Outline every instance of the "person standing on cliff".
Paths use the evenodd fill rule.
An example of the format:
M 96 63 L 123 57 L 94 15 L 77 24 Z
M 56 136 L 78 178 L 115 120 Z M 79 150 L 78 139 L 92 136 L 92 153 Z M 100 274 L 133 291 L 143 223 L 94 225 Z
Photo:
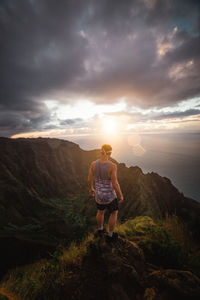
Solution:
M 95 199 L 97 207 L 97 213 L 96 217 L 98 228 L 97 235 L 100 236 L 105 233 L 105 229 L 103 228 L 105 208 L 109 210 L 109 219 L 108 223 L 109 227 L 109 231 L 106 238 L 108 242 L 117 239 L 117 233 L 114 232 L 114 228 L 117 220 L 118 210 L 118 203 L 122 203 L 124 199 L 117 177 L 117 165 L 109 160 L 112 152 L 112 148 L 109 144 L 104 144 L 101 148 L 101 155 L 100 159 L 92 162 L 90 166 L 88 177 L 88 183 L 91 196 L 95 196 Z M 95 181 L 95 190 L 93 184 Z

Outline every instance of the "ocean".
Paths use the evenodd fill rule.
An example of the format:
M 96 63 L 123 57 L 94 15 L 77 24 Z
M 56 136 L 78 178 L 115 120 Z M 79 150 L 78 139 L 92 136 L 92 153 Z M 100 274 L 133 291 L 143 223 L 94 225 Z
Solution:
M 186 196 L 194 199 L 200 202 L 200 133 L 179 133 L 177 134 L 132 134 L 115 137 L 93 137 L 82 137 L 70 139 L 80 145 L 81 149 L 88 150 L 97 149 L 101 147 L 102 144 L 107 143 L 111 144 L 113 148 L 112 157 L 121 163 L 125 163 L 127 167 L 134 166 L 138 166 L 142 169 L 143 173 L 151 172 L 155 172 L 162 176 L 167 177 L 171 180 L 172 184 L 176 186 L 180 192 L 181 192 Z

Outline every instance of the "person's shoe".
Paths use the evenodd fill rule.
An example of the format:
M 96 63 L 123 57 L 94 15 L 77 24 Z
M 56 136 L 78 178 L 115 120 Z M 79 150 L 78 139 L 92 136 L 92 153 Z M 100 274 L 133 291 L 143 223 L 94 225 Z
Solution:
M 106 242 L 110 243 L 113 242 L 117 241 L 118 238 L 118 234 L 115 232 L 114 231 L 112 236 L 111 238 L 108 234 L 106 237 Z
M 100 229 L 97 230 L 94 234 L 95 237 L 100 237 L 104 234 L 108 232 L 106 230 L 104 227 L 102 230 Z

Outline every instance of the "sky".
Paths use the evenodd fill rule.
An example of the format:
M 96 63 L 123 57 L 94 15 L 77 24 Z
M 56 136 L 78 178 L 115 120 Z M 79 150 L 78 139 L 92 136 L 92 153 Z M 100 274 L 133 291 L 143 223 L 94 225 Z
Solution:
M 57 138 L 74 141 L 86 150 L 98 148 L 104 143 L 112 144 L 113 148 L 112 156 L 120 162 L 125 162 L 127 166 L 138 165 L 146 172 L 156 171 L 163 176 L 169 177 L 178 188 L 189 196 L 200 201 L 199 171 L 200 167 L 199 151 L 200 147 L 200 0 L 25 0 L 0 0 L 0 136 L 15 138 L 22 137 L 44 137 Z
M 149 133 L 200 132 L 200 2 L 196 0 L 100 0 L 0 0 L 0 135 L 10 137 L 35 137 L 39 136 L 65 138 L 85 136 L 113 136 L 116 132 L 121 135 Z

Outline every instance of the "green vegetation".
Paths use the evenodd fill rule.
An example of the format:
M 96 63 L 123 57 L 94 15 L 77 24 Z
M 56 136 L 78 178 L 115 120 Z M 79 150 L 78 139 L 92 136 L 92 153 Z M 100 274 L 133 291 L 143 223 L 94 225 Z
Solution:
M 93 237 L 94 236 L 90 235 L 79 244 L 79 245 L 73 242 L 68 249 L 59 249 L 52 254 L 52 258 L 48 260 L 46 259 L 41 260 L 36 263 L 23 267 L 19 267 L 12 271 L 7 274 L 4 279 L 1 285 L 0 284 L 0 289 L 6 290 L 11 294 L 16 295 L 21 299 L 33 300 L 38 299 L 57 299 L 58 296 L 63 286 L 68 284 L 68 281 L 70 281 L 77 276 L 78 272 L 77 271 L 80 267 L 81 262 L 83 257 L 86 255 L 89 243 L 92 241 Z
M 33 264 L 17 268 L 9 272 L 4 278 L 0 284 L 0 289 L 18 297 L 22 300 L 51 299 L 60 299 L 59 297 L 63 292 L 63 287 L 65 292 L 76 285 L 78 293 L 80 281 L 80 272 L 83 265 L 84 258 L 90 255 L 91 251 L 91 243 L 98 246 L 98 239 L 94 241 L 92 233 L 80 241 L 80 236 L 77 231 L 77 242 L 73 241 L 67 249 L 60 245 L 51 256 L 51 259 L 43 259 Z M 146 261 L 159 265 L 165 268 L 172 268 L 189 270 L 199 276 L 200 258 L 195 253 L 195 246 L 189 236 L 186 226 L 181 222 L 179 218 L 175 216 L 171 217 L 167 216 L 165 220 L 155 223 L 149 216 L 141 216 L 134 219 L 131 219 L 122 224 L 117 224 L 116 230 L 120 236 L 124 239 L 136 242 L 144 251 Z M 67 218 L 72 218 L 75 223 L 74 228 L 79 228 L 82 230 L 87 223 L 84 218 L 82 222 L 79 217 L 73 217 L 73 210 L 76 204 L 72 200 L 65 206 L 69 208 L 65 213 Z M 111 250 L 121 255 L 126 252 L 123 248 L 118 248 Z M 56 204 L 57 206 L 61 205 L 57 199 Z
M 84 195 L 79 195 L 79 194 L 74 196 L 63 199 L 51 199 L 50 202 L 57 210 L 54 211 L 58 216 L 69 224 L 70 224 L 70 237 L 68 237 L 68 241 L 79 241 L 83 239 L 83 237 L 87 235 L 92 224 L 89 218 L 82 213 L 82 211 L 84 207 L 84 203 L 85 199 Z
M 9 298 L 5 297 L 7 296 L 1 295 L 0 296 L 0 300 L 9 300 Z
M 185 260 L 186 255 L 183 250 L 180 243 L 172 237 L 168 231 L 164 228 L 162 224 L 158 224 L 156 227 L 148 229 L 145 238 L 139 242 L 139 245 L 150 253 L 147 253 L 153 258 L 153 262 L 156 262 L 161 265 L 168 268 L 179 268 L 184 265 L 183 264 Z
M 73 196 L 62 199 L 52 199 L 48 200 L 40 199 L 43 205 L 40 210 L 36 211 L 35 217 L 29 218 L 27 217 L 25 221 L 26 223 L 22 225 L 14 224 L 10 222 L 4 225 L 0 228 L 0 232 L 5 235 L 10 236 L 15 236 L 19 234 L 25 238 L 30 237 L 34 238 L 35 240 L 43 238 L 47 241 L 52 241 L 58 245 L 60 244 L 67 245 L 72 241 L 81 241 L 88 233 L 90 229 L 93 224 L 90 220 L 89 216 L 86 217 L 82 212 L 84 207 L 85 196 L 77 194 Z M 45 206 L 45 209 L 42 207 Z
M 144 235 L 150 227 L 155 227 L 155 223 L 154 222 L 150 217 L 146 216 L 141 216 L 139 217 L 134 218 L 136 219 L 131 219 L 122 224 L 117 223 L 116 230 L 120 236 L 124 237 L 129 236 Z
M 20 232 L 25 233 L 29 233 L 44 232 L 44 228 L 39 224 L 27 224 L 23 226 L 19 226 L 11 223 L 9 223 L 3 227 L 3 230 L 6 232 L 13 233 Z
M 120 225 L 119 223 L 116 228 L 119 235 L 123 237 L 128 237 L 137 239 L 138 244 L 144 251 L 146 256 L 151 262 L 167 268 L 172 268 L 185 269 L 190 270 L 198 276 L 200 276 L 200 254 L 197 250 L 198 246 L 192 238 L 190 233 L 187 228 L 186 224 L 178 217 L 174 215 L 170 216 L 166 215 L 166 218 L 156 223 L 148 216 L 142 216 L 131 219 Z

